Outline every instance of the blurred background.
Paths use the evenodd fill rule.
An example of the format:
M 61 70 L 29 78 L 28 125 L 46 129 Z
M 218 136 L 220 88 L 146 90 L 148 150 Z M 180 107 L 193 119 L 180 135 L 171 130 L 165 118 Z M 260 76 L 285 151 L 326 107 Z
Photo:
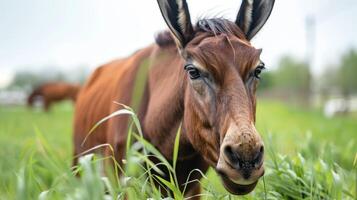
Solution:
M 113 59 L 129 55 L 136 50 L 153 42 L 154 35 L 160 31 L 166 29 L 155 1 L 134 1 L 108 0 L 104 3 L 97 0 L 53 1 L 34 0 L 30 1 L 14 0 L 0 2 L 0 90 L 1 104 L 16 103 L 21 104 L 23 97 L 35 86 L 44 82 L 59 80 L 82 83 L 90 72 L 96 67 Z M 354 77 L 357 71 L 356 63 L 357 29 L 356 23 L 357 19 L 357 3 L 353 0 L 293 0 L 289 1 L 277 1 L 271 17 L 261 32 L 251 43 L 258 48 L 263 48 L 262 58 L 268 67 L 260 88 L 262 96 L 297 103 L 322 106 L 331 99 L 340 99 L 331 103 L 336 107 L 344 99 L 349 99 L 348 104 L 354 104 L 354 95 L 357 89 L 357 81 Z M 188 1 L 193 21 L 205 16 L 221 16 L 234 20 L 241 2 L 234 0 L 227 0 L 223 1 L 207 0 L 204 4 L 200 1 Z M 13 101 L 5 100 L 11 96 Z
M 355 199 L 357 194 L 356 174 L 357 154 L 357 0 L 276 0 L 273 12 L 265 26 L 252 42 L 253 46 L 263 49 L 262 58 L 268 69 L 263 73 L 258 92 L 257 126 L 267 146 L 267 151 L 274 152 L 266 157 L 268 161 L 274 161 L 274 167 L 267 165 L 266 181 L 270 197 L 274 196 L 278 199 L 299 199 L 301 184 L 307 187 L 303 194 L 307 199 L 310 194 L 327 194 L 318 199 Z M 55 195 L 68 194 L 76 194 L 77 179 L 69 183 L 71 172 L 69 168 L 72 158 L 72 128 L 73 106 L 67 102 L 55 106 L 48 114 L 39 109 L 29 109 L 25 106 L 27 97 L 34 88 L 43 83 L 58 81 L 79 84 L 83 84 L 90 73 L 98 66 L 114 59 L 130 55 L 135 51 L 154 42 L 154 35 L 167 28 L 160 14 L 156 1 L 140 0 L 78 0 L 74 1 L 52 0 L 0 0 L 0 172 L 0 199 L 13 199 L 23 193 L 23 199 L 33 199 L 46 190 L 60 191 Z M 193 22 L 202 17 L 223 17 L 234 20 L 238 11 L 241 1 L 235 0 L 187 0 Z M 228 195 L 212 171 L 208 175 L 212 181 L 206 183 L 205 191 L 210 191 L 214 194 Z M 266 195 L 266 188 L 260 183 L 256 192 L 246 198 L 257 199 L 262 194 Z M 65 172 L 69 174 L 65 180 L 59 180 L 56 176 Z M 282 175 L 285 168 L 288 173 L 296 172 L 295 177 Z

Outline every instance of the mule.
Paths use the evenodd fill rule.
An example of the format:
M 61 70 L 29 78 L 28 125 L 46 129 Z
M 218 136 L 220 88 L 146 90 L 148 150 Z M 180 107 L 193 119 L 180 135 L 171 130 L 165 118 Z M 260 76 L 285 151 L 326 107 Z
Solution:
M 49 82 L 51 83 L 46 83 L 42 84 L 34 89 L 30 94 L 28 97 L 27 102 L 28 106 L 31 107 L 33 106 L 35 102 L 38 97 L 42 98 L 44 110 L 49 112 L 50 107 L 55 103 L 65 100 L 71 100 L 74 102 L 76 101 L 77 95 L 80 89 L 80 86 L 75 84 L 71 84 L 63 82 Z
M 223 18 L 199 19 L 196 25 L 192 25 L 186 0 L 158 0 L 158 4 L 169 31 L 165 31 L 157 35 L 155 43 L 138 51 L 126 58 L 115 60 L 96 69 L 80 92 L 76 105 L 74 127 L 74 155 L 77 155 L 97 145 L 107 143 L 114 147 L 115 158 L 121 164 L 125 154 L 128 124 L 128 116 L 115 116 L 97 128 L 88 138 L 85 143 L 81 145 L 91 128 L 100 120 L 122 107 L 112 102 L 114 101 L 129 105 L 135 104 L 134 94 L 139 82 L 144 82 L 142 97 L 137 106 L 137 110 L 145 139 L 154 145 L 168 160 L 172 160 L 175 137 L 180 124 L 182 128 L 180 138 L 177 168 L 178 179 L 181 191 L 189 173 L 194 169 L 198 169 L 205 173 L 210 166 L 217 171 L 225 188 L 232 194 L 243 195 L 251 192 L 264 172 L 264 144 L 255 126 L 256 104 L 255 93 L 264 64 L 260 59 L 261 50 L 253 47 L 250 41 L 263 26 L 269 17 L 275 0 L 243 0 L 235 22 Z M 197 181 L 189 184 L 185 191 L 185 196 L 193 196 L 200 193 L 200 187 Z M 105 149 L 99 152 L 109 157 L 112 151 Z M 192 175 L 190 180 L 199 179 L 199 173 Z M 141 71 L 148 70 L 143 79 Z M 77 163 L 76 157 L 73 164 Z

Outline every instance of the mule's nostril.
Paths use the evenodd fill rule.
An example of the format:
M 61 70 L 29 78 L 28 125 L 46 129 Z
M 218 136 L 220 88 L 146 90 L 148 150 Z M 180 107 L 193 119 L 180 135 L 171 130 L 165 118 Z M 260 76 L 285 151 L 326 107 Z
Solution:
M 230 165 L 231 165 L 231 167 L 235 168 L 239 167 L 240 160 L 237 150 L 235 150 L 234 146 L 230 145 L 226 145 L 224 148 L 224 153 L 226 158 L 226 162 Z
M 264 146 L 262 145 L 256 155 L 253 161 L 254 166 L 257 167 L 261 166 L 263 160 L 264 150 Z
M 260 149 L 260 153 L 264 153 L 264 146 L 261 146 Z
M 231 146 L 226 146 L 224 149 L 225 154 L 228 155 L 232 155 L 233 154 Z
M 235 161 L 236 159 L 235 153 L 233 151 L 231 146 L 229 145 L 228 145 L 224 148 L 224 152 L 227 158 L 228 158 L 228 162 L 232 163 L 232 165 Z

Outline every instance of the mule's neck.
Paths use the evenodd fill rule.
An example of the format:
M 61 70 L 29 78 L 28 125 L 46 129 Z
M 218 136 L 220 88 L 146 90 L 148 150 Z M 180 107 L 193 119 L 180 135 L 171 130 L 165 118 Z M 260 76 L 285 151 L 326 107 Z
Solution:
M 146 112 L 144 117 L 143 128 L 146 138 L 162 152 L 166 158 L 170 159 L 172 156 L 175 138 L 179 127 L 182 121 L 184 113 L 184 102 L 185 90 L 187 83 L 187 79 L 184 69 L 183 71 L 184 61 L 178 52 L 175 46 L 162 48 L 160 47 L 155 48 L 150 59 L 151 65 L 148 76 L 148 99 Z M 185 157 L 195 153 L 186 136 L 184 128 L 182 128 L 180 140 L 180 151 L 179 156 Z

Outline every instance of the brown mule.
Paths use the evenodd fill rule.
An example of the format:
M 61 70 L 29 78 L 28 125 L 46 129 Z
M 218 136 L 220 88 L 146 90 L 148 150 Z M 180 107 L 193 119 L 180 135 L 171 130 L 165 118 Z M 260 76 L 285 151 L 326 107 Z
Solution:
M 46 83 L 39 86 L 32 91 L 27 100 L 28 106 L 32 107 L 36 99 L 36 97 L 42 97 L 45 111 L 49 111 L 51 105 L 57 102 L 68 99 L 73 101 L 74 102 L 76 101 L 77 95 L 80 89 L 80 86 L 78 85 L 61 82 L 52 82 L 50 83 Z
M 77 155 L 88 149 L 100 144 L 109 143 L 114 147 L 116 160 L 120 163 L 125 154 L 125 146 L 127 137 L 128 117 L 124 116 L 114 117 L 100 126 L 89 137 L 82 147 L 81 144 L 91 128 L 101 119 L 120 108 L 114 101 L 133 106 L 133 95 L 136 82 L 141 80 L 138 72 L 144 68 L 149 67 L 143 94 L 138 111 L 145 138 L 158 148 L 168 160 L 172 159 L 174 141 L 178 127 L 182 123 L 177 171 L 180 186 L 185 182 L 189 173 L 195 168 L 205 172 L 209 166 L 218 172 L 226 189 L 231 193 L 243 195 L 251 192 L 264 172 L 263 162 L 264 148 L 263 142 L 255 127 L 255 118 L 256 102 L 255 91 L 264 65 L 260 58 L 261 50 L 253 47 L 250 41 L 263 26 L 269 17 L 275 0 L 243 0 L 235 23 L 225 19 L 200 19 L 194 27 L 191 23 L 187 4 L 185 0 L 157 0 L 162 14 L 171 32 L 163 32 L 157 36 L 156 43 L 138 51 L 129 57 L 111 62 L 98 68 L 92 75 L 79 94 L 76 106 L 74 126 L 74 154 Z M 188 185 L 185 196 L 200 194 L 200 185 L 195 182 Z M 197 179 L 201 176 L 197 173 L 190 180 Z M 111 152 L 103 150 L 105 156 Z

